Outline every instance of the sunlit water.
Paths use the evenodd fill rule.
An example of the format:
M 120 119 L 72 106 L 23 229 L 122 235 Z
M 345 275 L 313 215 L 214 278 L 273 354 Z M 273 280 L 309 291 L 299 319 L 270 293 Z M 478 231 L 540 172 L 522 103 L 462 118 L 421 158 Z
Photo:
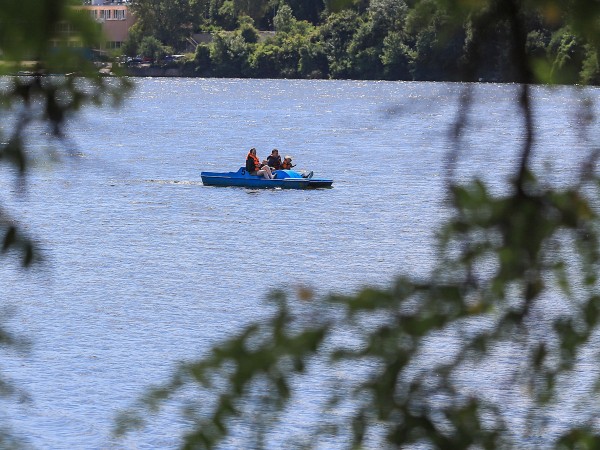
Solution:
M 398 273 L 425 274 L 432 264 L 435 226 L 444 218 L 444 182 L 450 166 L 459 180 L 478 174 L 502 192 L 502 182 L 516 170 L 522 125 L 515 101 L 518 88 L 508 85 L 477 85 L 476 100 L 458 160 L 448 163 L 447 156 L 455 147 L 449 136 L 463 85 L 395 82 L 141 79 L 121 110 L 92 110 L 69 125 L 68 155 L 59 166 L 41 160 L 28 179 L 26 193 L 18 196 L 12 177 L 4 175 L 2 200 L 38 241 L 46 259 L 40 269 L 22 272 L 14 260 L 4 258 L 0 278 L 4 304 L 16 307 L 6 326 L 32 341 L 29 354 L 3 353 L 0 373 L 31 398 L 26 402 L 4 401 L 2 419 L 34 449 L 174 448 L 182 425 L 176 411 L 168 411 L 161 425 L 119 441 L 111 437 L 116 412 L 131 405 L 149 385 L 165 380 L 179 361 L 202 355 L 211 345 L 249 321 L 261 319 L 265 310 L 264 300 L 271 289 L 309 287 L 318 295 L 334 292 L 350 293 L 364 285 L 387 285 Z M 536 164 L 548 173 L 547 181 L 571 179 L 587 145 L 580 135 L 582 93 L 568 88 L 535 89 L 536 126 L 539 136 Z M 203 187 L 199 171 L 230 171 L 242 166 L 249 147 L 256 147 L 261 158 L 277 147 L 282 155 L 291 154 L 299 168 L 313 169 L 315 175 L 334 179 L 334 189 L 311 191 L 253 190 Z

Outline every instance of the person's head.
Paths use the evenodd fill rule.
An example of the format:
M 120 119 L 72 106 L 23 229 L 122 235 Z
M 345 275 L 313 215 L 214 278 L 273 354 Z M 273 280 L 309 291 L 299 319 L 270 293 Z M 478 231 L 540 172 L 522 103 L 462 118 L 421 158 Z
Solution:
M 278 149 L 273 149 L 271 153 L 274 156 L 278 156 Z
M 285 161 L 290 162 L 292 161 L 292 157 L 288 155 L 286 155 L 284 159 Z
M 250 154 L 251 154 L 255 156 L 256 156 L 256 150 L 255 148 L 251 148 L 250 150 Z

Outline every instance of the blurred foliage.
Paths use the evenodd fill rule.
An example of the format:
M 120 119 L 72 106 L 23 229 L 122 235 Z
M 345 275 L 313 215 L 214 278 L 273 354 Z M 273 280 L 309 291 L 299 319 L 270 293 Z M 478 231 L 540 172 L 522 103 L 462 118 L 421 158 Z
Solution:
M 217 448 L 245 426 L 257 433 L 243 448 L 274 448 L 288 429 L 282 423 L 296 407 L 305 414 L 302 396 L 327 396 L 316 423 L 303 423 L 305 434 L 287 436 L 284 448 L 323 448 L 333 438 L 337 448 L 404 448 L 410 444 L 426 444 L 428 448 L 519 448 L 525 439 L 545 434 L 550 411 L 560 407 L 565 396 L 584 396 L 568 377 L 577 376 L 576 363 L 588 346 L 597 344 L 600 307 L 597 278 L 598 256 L 597 214 L 592 206 L 598 194 L 598 180 L 586 177 L 578 187 L 559 190 L 544 186 L 528 171 L 507 196 L 492 197 L 482 180 L 450 187 L 450 201 L 454 214 L 440 231 L 440 253 L 429 279 L 399 278 L 386 289 L 367 288 L 350 297 L 333 295 L 323 300 L 303 301 L 300 294 L 288 302 L 282 293 L 273 295 L 278 307 L 269 319 L 251 324 L 236 335 L 215 346 L 207 356 L 196 362 L 183 364 L 168 384 L 149 391 L 140 408 L 126 412 L 120 419 L 119 434 L 142 422 L 148 408 L 155 412 L 165 400 L 185 394 L 185 421 L 193 425 L 181 444 L 181 448 Z M 576 422 L 553 442 L 545 442 L 538 447 L 576 448 L 600 438 Z M 480 381 L 499 376 L 508 397 L 490 395 L 476 384 L 465 386 L 465 373 Z M 505 424 L 516 411 L 527 418 L 528 435 L 516 433 Z M 569 307 L 562 312 L 543 313 L 557 294 Z M 338 374 L 336 384 L 315 381 L 314 365 L 322 373 Z M 494 354 L 508 347 L 514 355 L 514 361 L 498 361 Z M 510 399 L 510 392 L 526 393 L 518 402 Z M 591 409 L 588 418 L 591 425 L 599 410 Z M 578 267 L 572 274 L 567 268 Z
M 147 37 L 153 37 L 157 39 L 167 46 L 178 47 L 189 34 L 193 11 L 188 0 L 131 0 L 130 7 L 137 20 L 136 26 L 141 30 L 140 39 Z
M 140 56 L 156 61 L 161 60 L 168 54 L 173 54 L 172 49 L 164 45 L 157 39 L 153 37 L 144 37 L 141 42 L 138 51 Z
M 333 78 L 356 74 L 355 60 L 374 64 L 368 49 L 388 40 L 383 67 L 395 64 L 404 75 L 411 64 L 428 64 L 444 78 L 473 80 L 490 71 L 490 52 L 502 52 L 504 75 L 520 83 L 517 101 L 523 125 L 513 136 L 520 157 L 503 194 L 494 194 L 482 179 L 459 181 L 453 171 L 469 127 L 469 113 L 477 97 L 466 83 L 458 116 L 452 129 L 446 177 L 450 216 L 438 231 L 437 257 L 428 276 L 401 275 L 386 288 L 365 288 L 352 295 L 314 299 L 309 290 L 272 294 L 271 314 L 213 347 L 201 360 L 182 364 L 170 380 L 152 390 L 118 420 L 118 435 L 146 423 L 148 411 L 158 412 L 165 404 L 180 405 L 188 427 L 181 448 L 223 448 L 233 441 L 245 448 L 489 448 L 596 448 L 600 440 L 597 399 L 600 380 L 598 346 L 600 314 L 598 216 L 599 180 L 596 167 L 599 152 L 591 147 L 575 181 L 549 185 L 533 168 L 536 130 L 529 89 L 532 81 L 574 82 L 583 66 L 594 80 L 600 3 L 551 1 L 479 0 L 424 0 L 396 9 L 403 19 L 393 22 L 394 35 L 382 33 L 377 13 L 385 2 L 338 2 L 310 38 L 322 43 Z M 584 137 L 587 125 L 594 123 L 593 103 L 588 100 L 580 123 Z M 265 60 L 277 60 L 279 43 L 261 47 Z M 567 401 L 578 404 L 577 415 L 559 414 Z M 578 386 L 585 377 L 590 388 Z
M 130 86 L 126 79 L 115 77 L 110 79 L 101 75 L 95 63 L 102 40 L 100 30 L 87 13 L 76 8 L 81 2 L 62 0 L 0 0 L 0 113 L 3 119 L 0 128 L 0 161 L 4 166 L 8 182 L 12 176 L 16 185 L 15 195 L 21 195 L 27 188 L 27 175 L 42 159 L 54 163 L 63 155 L 69 156 L 74 150 L 64 131 L 67 121 L 83 107 L 90 105 L 118 104 Z M 15 253 L 24 266 L 29 267 L 43 258 L 31 236 L 24 232 L 23 227 L 7 208 L 0 206 L 0 231 L 1 253 Z M 23 349 L 23 343 L 0 327 L 0 345 L 15 350 Z M 11 435 L 10 430 L 1 429 L 0 434 L 0 448 L 13 448 L 19 444 Z M 0 379 L 0 395 L 14 395 L 19 393 L 9 382 Z M 40 126 L 48 128 L 45 137 L 38 137 Z M 6 323 L 8 316 L 2 309 L 2 322 Z
M 42 156 L 26 147 L 28 132 L 31 126 L 41 123 L 48 127 L 51 142 L 66 146 L 63 128 L 67 120 L 85 105 L 118 104 L 129 87 L 129 82 L 123 78 L 105 78 L 98 70 L 95 61 L 102 39 L 99 29 L 86 12 L 74 8 L 79 2 L 63 0 L 25 0 L 20 2 L 3 1 L 0 7 L 0 75 L 4 76 L 0 91 L 0 110 L 5 119 L 0 130 L 0 160 L 11 168 L 21 185 L 35 158 Z M 5 211 L 0 211 L 0 229 L 3 235 L 2 252 L 17 250 L 22 256 L 23 265 L 28 266 L 40 255 L 35 251 L 31 240 L 24 235 L 14 219 Z M 52 153 L 48 155 L 53 159 L 59 155 Z

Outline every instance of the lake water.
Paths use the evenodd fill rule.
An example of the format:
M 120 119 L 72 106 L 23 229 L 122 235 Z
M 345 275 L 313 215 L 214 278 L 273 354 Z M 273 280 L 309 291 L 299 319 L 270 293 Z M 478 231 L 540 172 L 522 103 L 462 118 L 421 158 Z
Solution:
M 318 295 L 334 292 L 350 293 L 364 285 L 385 285 L 400 273 L 423 274 L 432 266 L 434 230 L 447 213 L 443 205 L 447 155 L 453 146 L 448 134 L 458 111 L 460 84 L 386 82 L 186 79 L 142 79 L 120 110 L 96 109 L 69 123 L 70 153 L 60 164 L 50 164 L 41 156 L 22 196 L 9 175 L 2 175 L 2 201 L 38 241 L 46 260 L 40 268 L 24 273 L 13 259 L 2 259 L 0 285 L 5 304 L 16 308 L 6 325 L 33 343 L 28 354 L 2 353 L 1 374 L 30 396 L 28 403 L 4 399 L 0 423 L 7 423 L 35 449 L 174 448 L 180 426 L 175 410 L 150 431 L 115 441 L 110 435 L 116 412 L 131 405 L 149 385 L 166 380 L 177 362 L 202 355 L 208 347 L 247 322 L 264 317 L 264 300 L 271 289 L 309 287 Z M 501 182 L 514 171 L 521 138 L 515 86 L 480 84 L 460 160 L 453 163 L 460 180 L 478 174 L 502 191 Z M 550 181 L 570 180 L 588 144 L 579 135 L 579 107 L 585 104 L 583 93 L 571 88 L 535 88 L 534 92 L 539 146 L 536 163 Z M 299 168 L 314 170 L 315 176 L 334 179 L 334 189 L 311 191 L 265 191 L 203 187 L 199 171 L 230 171 L 242 166 L 249 147 L 256 147 L 261 158 L 277 147 L 282 155 L 291 154 Z M 597 98 L 595 89 L 584 93 Z M 43 139 L 45 130 L 34 130 Z

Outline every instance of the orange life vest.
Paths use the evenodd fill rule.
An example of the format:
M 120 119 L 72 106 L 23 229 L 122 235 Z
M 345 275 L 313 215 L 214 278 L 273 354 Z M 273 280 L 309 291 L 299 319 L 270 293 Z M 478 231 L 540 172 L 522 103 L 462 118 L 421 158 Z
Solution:
M 288 170 L 292 168 L 292 166 L 291 162 L 286 162 L 288 161 L 284 160 L 281 166 L 283 170 Z
M 247 158 L 251 158 L 253 160 L 255 168 L 254 170 L 256 171 L 260 170 L 261 165 L 259 160 L 257 156 L 256 156 L 251 153 L 249 153 Z

